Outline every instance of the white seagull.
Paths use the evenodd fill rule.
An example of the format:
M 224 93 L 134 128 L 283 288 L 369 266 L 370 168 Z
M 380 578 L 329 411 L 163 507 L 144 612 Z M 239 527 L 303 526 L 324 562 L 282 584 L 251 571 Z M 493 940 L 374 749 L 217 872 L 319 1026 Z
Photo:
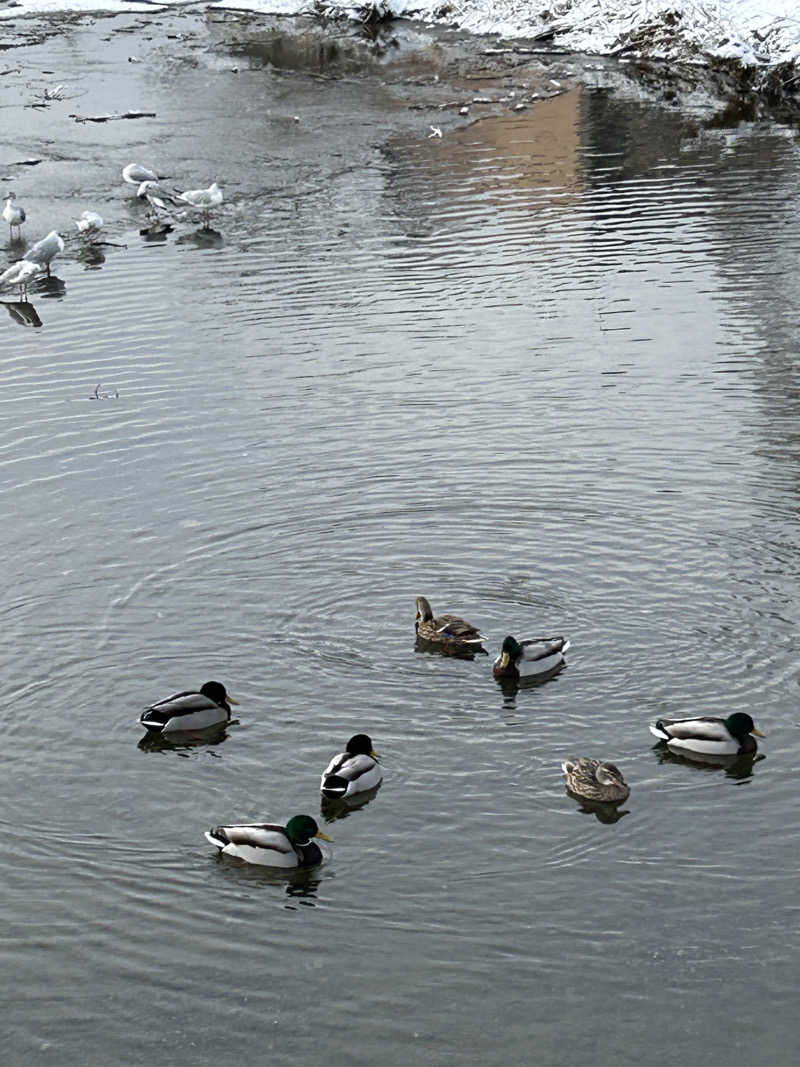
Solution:
M 10 234 L 10 240 L 13 240 L 13 229 L 16 225 L 18 231 L 17 236 L 18 240 L 21 235 L 21 224 L 26 220 L 26 214 L 23 208 L 15 204 L 16 194 L 13 190 L 7 193 L 6 203 L 2 213 L 3 219 L 9 224 Z
M 0 288 L 17 284 L 21 298 L 26 298 L 28 286 L 34 277 L 44 269 L 41 263 L 23 259 L 14 263 L 0 275 Z
M 82 213 L 80 218 L 75 221 L 80 236 L 87 236 L 90 240 L 104 226 L 104 220 L 98 213 L 88 210 Z
M 205 227 L 208 228 L 210 217 L 210 208 L 219 206 L 223 200 L 223 192 L 215 181 L 206 189 L 188 190 L 179 195 L 178 199 L 195 208 L 202 209 Z
M 46 236 L 32 246 L 25 254 L 23 258 L 41 265 L 39 269 L 46 269 L 47 277 L 51 277 L 50 264 L 53 258 L 64 250 L 64 242 L 59 233 L 54 230 L 49 232 Z
M 139 185 L 145 181 L 158 181 L 158 175 L 151 170 L 136 163 L 130 163 L 123 168 L 122 173 L 123 180 L 129 184 Z

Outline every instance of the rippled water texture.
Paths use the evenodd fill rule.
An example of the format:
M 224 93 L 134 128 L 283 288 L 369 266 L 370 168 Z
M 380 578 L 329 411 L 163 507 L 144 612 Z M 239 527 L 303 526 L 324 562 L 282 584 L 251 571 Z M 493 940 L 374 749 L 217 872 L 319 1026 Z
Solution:
M 4 114 L 17 131 L 0 168 L 28 210 L 28 241 L 92 208 L 108 219 L 101 256 L 80 258 L 74 240 L 54 266 L 61 283 L 31 293 L 41 328 L 0 317 L 0 478 L 6 567 L 2 611 L 4 968 L 4 1063 L 223 1065 L 249 1063 L 324 1065 L 795 1063 L 798 929 L 796 832 L 798 551 L 797 194 L 800 160 L 792 131 L 767 123 L 730 129 L 588 88 L 462 126 L 447 112 L 441 139 L 379 73 L 290 71 L 208 43 L 202 22 L 186 20 L 198 37 L 177 54 L 156 21 L 151 37 L 116 32 L 125 20 L 99 20 L 22 55 L 29 68 L 5 81 Z M 318 773 L 357 730 L 370 732 L 385 764 L 385 784 L 371 803 L 324 827 L 335 842 L 325 867 L 289 880 L 215 859 L 202 831 L 219 822 L 319 814 Z M 569 667 L 546 685 L 504 694 L 491 677 L 491 657 L 453 660 L 414 652 L 414 598 L 479 624 L 494 656 L 504 635 L 569 634 Z M 663 759 L 646 728 L 650 717 L 749 711 L 766 735 L 763 760 L 731 772 Z M 146 702 L 218 677 L 241 702 L 238 721 L 215 744 L 147 749 L 135 720 Z M 139 237 L 142 209 L 118 179 L 129 160 L 162 168 L 184 189 L 219 181 L 228 201 L 209 236 L 187 222 L 156 244 Z M 604 822 L 565 794 L 559 762 L 572 754 L 614 759 L 633 788 L 622 819 Z M 87 93 L 43 110 L 25 110 L 33 66 Z M 158 119 L 81 125 L 66 116 L 137 107 Z

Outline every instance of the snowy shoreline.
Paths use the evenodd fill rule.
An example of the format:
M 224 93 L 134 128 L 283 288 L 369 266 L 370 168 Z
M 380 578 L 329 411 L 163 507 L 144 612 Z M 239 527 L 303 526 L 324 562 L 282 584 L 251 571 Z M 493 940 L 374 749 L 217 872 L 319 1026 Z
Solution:
M 218 0 L 208 8 L 237 10 L 272 16 L 344 16 L 363 21 L 369 18 L 408 18 L 457 27 L 472 34 L 545 41 L 555 49 L 588 54 L 617 55 L 722 68 L 740 74 L 743 87 L 766 91 L 800 92 L 800 11 L 796 0 L 558 0 L 554 3 L 533 3 L 529 0 L 364 0 L 353 3 L 324 0 Z M 16 0 L 0 7 L 0 19 L 9 20 L 22 16 L 63 13 L 160 11 L 203 4 L 137 2 L 133 0 Z

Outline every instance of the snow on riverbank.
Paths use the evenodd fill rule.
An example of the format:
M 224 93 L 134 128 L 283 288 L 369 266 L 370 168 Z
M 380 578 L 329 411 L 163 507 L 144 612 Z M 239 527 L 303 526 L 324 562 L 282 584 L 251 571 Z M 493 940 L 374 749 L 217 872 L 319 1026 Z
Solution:
M 361 19 L 369 6 L 393 15 L 452 24 L 477 34 L 498 34 L 507 38 L 546 37 L 555 47 L 578 52 L 609 54 L 632 54 L 674 61 L 729 60 L 744 67 L 800 66 L 800 3 L 796 0 L 220 0 L 208 6 L 252 11 L 272 15 L 345 14 Z M 162 4 L 121 0 L 21 0 L 8 6 L 0 1 L 0 20 L 24 15 L 60 11 L 158 11 Z

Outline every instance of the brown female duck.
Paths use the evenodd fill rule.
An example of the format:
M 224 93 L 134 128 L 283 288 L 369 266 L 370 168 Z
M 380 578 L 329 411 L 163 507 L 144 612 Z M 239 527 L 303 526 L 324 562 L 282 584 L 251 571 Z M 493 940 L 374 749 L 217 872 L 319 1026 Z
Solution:
M 567 760 L 561 765 L 566 778 L 566 786 L 568 791 L 577 797 L 595 802 L 620 803 L 628 798 L 630 790 L 620 771 L 614 764 L 582 757 L 576 760 Z
M 419 595 L 416 599 L 416 632 L 419 640 L 438 647 L 442 651 L 449 654 L 464 654 L 487 653 L 482 646 L 483 640 L 478 630 L 471 624 L 458 616 L 447 614 L 435 617 L 429 603 L 425 597 Z

